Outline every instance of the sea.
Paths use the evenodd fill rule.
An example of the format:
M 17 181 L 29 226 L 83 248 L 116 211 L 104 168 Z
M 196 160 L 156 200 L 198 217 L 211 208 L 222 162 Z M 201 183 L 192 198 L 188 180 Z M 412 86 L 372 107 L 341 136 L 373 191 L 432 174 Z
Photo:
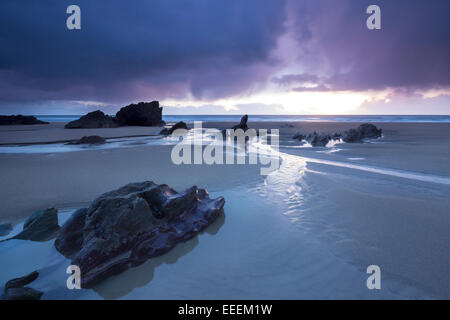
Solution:
M 290 122 L 294 121 L 307 122 L 397 122 L 420 123 L 450 123 L 450 115 L 249 115 L 250 120 L 259 122 L 266 121 L 271 121 Z M 243 115 L 164 115 L 163 120 L 167 122 L 176 122 L 180 121 L 191 122 L 195 121 L 210 122 L 238 122 Z M 82 115 L 37 115 L 36 117 L 40 120 L 48 122 L 68 122 L 79 119 Z

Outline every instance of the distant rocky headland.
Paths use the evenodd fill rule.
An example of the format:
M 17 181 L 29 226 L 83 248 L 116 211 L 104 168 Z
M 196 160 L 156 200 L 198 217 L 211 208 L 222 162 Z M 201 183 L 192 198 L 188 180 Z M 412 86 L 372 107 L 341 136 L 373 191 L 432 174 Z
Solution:
M 33 116 L 13 115 L 10 116 L 0 115 L 0 125 L 27 125 L 44 124 L 48 124 L 48 122 L 46 122 L 39 120 L 35 117 Z
M 122 126 L 160 126 L 166 124 L 162 119 L 162 107 L 160 107 L 158 101 L 153 101 L 151 102 L 141 102 L 137 104 L 131 104 L 120 109 L 115 116 L 109 116 L 99 110 L 88 113 L 80 118 L 65 125 L 65 129 L 92 128 L 114 128 Z

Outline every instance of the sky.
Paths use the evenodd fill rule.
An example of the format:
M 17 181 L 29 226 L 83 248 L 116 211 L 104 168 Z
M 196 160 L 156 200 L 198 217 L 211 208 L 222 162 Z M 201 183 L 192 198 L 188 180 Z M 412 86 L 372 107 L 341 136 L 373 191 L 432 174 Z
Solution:
M 159 100 L 166 114 L 450 114 L 450 0 L 419 0 L 221 0 L 95 0 L 2 0 L 0 4 L 0 114 L 80 114 L 99 109 L 111 114 L 129 103 Z M 81 30 L 67 30 L 67 6 L 77 4 L 81 10 Z M 374 4 L 381 8 L 381 30 L 369 30 L 366 25 L 368 6 Z

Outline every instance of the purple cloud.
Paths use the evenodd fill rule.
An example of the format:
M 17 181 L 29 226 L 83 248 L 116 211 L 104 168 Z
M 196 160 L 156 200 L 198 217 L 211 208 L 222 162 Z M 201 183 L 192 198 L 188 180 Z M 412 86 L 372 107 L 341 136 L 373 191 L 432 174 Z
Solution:
M 66 9 L 72 2 L 65 0 L 44 0 L 37 2 L 17 0 L 2 3 L 0 37 L 0 109 L 24 106 L 42 108 L 46 101 L 96 101 L 116 105 L 144 99 L 182 99 L 186 97 L 210 101 L 265 89 L 266 85 L 274 84 L 297 91 L 364 90 L 379 90 L 393 88 L 409 90 L 450 87 L 450 23 L 447 17 L 450 7 L 450 1 L 438 0 L 430 2 L 411 0 L 384 1 L 348 0 L 245 0 L 212 1 L 206 0 L 137 0 L 132 3 L 115 0 L 106 2 L 82 0 L 76 1 L 82 12 L 82 31 L 70 31 L 65 28 Z M 382 30 L 368 30 L 365 26 L 366 15 L 365 10 L 369 4 L 379 4 L 382 12 Z M 279 49 L 280 39 L 288 33 L 295 43 L 295 49 Z M 295 58 L 288 61 L 283 58 L 287 53 Z M 315 83 L 310 89 L 303 83 Z

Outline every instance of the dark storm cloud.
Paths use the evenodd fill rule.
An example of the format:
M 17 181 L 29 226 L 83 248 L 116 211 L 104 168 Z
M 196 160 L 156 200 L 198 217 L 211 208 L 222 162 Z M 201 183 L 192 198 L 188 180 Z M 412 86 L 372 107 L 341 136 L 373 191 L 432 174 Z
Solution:
M 1 90 L 3 99 L 37 98 L 76 99 L 131 99 L 137 86 L 144 90 L 156 87 L 162 95 L 183 95 L 187 92 L 171 92 L 174 84 L 188 84 L 187 88 L 200 98 L 204 95 L 223 96 L 235 93 L 250 85 L 260 76 L 261 70 L 253 68 L 255 63 L 271 64 L 268 54 L 275 45 L 277 37 L 283 31 L 284 11 L 283 1 L 247 0 L 211 0 L 93 1 L 78 0 L 74 1 L 53 0 L 29 1 L 2 1 L 0 15 L 1 26 L 0 35 L 2 49 L 0 53 Z M 69 31 L 66 27 L 66 7 L 74 3 L 80 6 L 82 17 L 82 31 Z M 211 91 L 212 86 L 218 89 Z
M 447 16 L 450 8 L 450 0 L 421 1 L 411 0 L 368 1 L 364 0 L 180 0 L 90 1 L 43 0 L 37 1 L 13 0 L 0 3 L 0 105 L 23 102 L 28 103 L 56 100 L 83 100 L 107 102 L 114 104 L 144 99 L 183 98 L 191 94 L 197 99 L 216 99 L 262 89 L 270 79 L 282 86 L 290 85 L 298 91 L 308 90 L 296 83 L 312 82 L 316 84 L 315 91 L 398 88 L 421 89 L 450 86 L 450 23 Z M 287 31 L 293 35 L 298 49 L 288 54 L 296 56 L 295 61 L 283 62 L 283 53 L 275 55 L 278 41 Z M 379 4 L 382 12 L 382 30 L 369 31 L 364 24 L 368 15 L 364 12 L 369 4 Z M 66 27 L 66 7 L 71 4 L 80 5 L 82 14 L 82 31 L 69 31 Z M 279 77 L 274 76 L 278 71 L 289 68 L 289 62 L 301 67 L 302 73 Z
M 298 61 L 303 61 L 304 68 L 310 73 L 324 71 L 323 66 L 327 67 L 328 84 L 337 90 L 350 90 L 383 89 L 389 87 L 408 87 L 420 89 L 450 85 L 450 23 L 447 15 L 450 11 L 450 1 L 444 0 L 429 1 L 413 0 L 378 1 L 356 0 L 323 0 L 319 1 L 290 1 L 290 9 L 293 13 L 297 28 L 307 28 L 297 38 L 299 45 Z M 364 12 L 370 4 L 377 4 L 381 9 L 382 30 L 369 30 L 364 26 L 368 15 Z

